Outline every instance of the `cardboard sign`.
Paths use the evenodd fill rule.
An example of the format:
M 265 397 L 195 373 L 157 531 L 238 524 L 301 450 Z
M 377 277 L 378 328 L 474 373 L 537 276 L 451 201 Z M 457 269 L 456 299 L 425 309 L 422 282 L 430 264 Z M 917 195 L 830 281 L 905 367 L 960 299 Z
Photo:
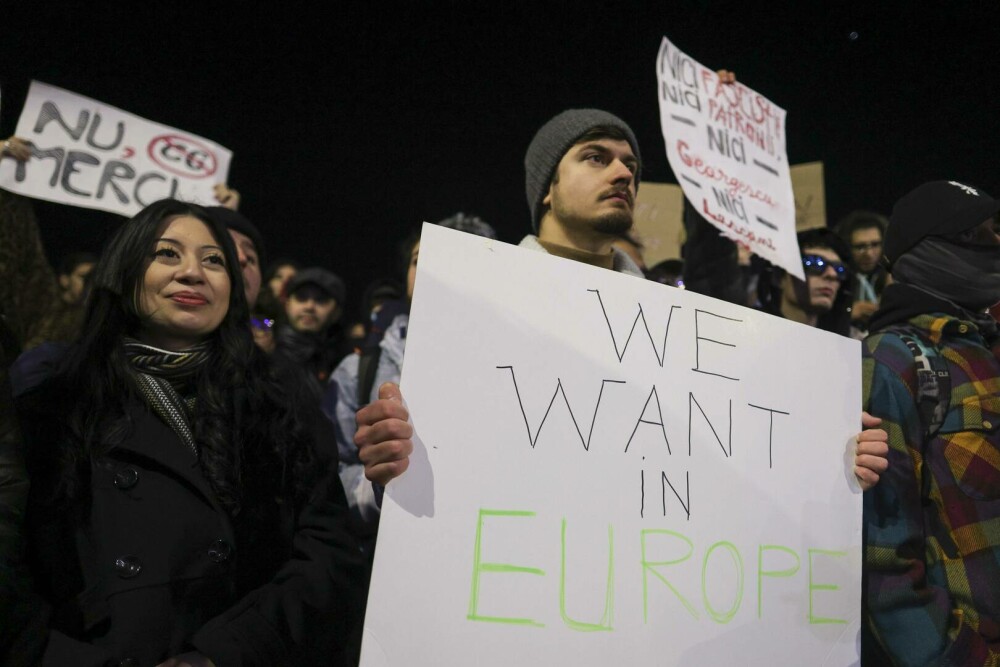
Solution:
M 824 167 L 821 161 L 792 165 L 790 170 L 796 205 L 796 231 L 803 231 L 809 229 L 827 227 L 825 203 Z
M 800 279 L 804 279 L 802 263 L 795 235 L 795 205 L 785 146 L 785 111 L 742 83 L 728 85 L 719 83 L 717 74 L 682 52 L 664 37 L 656 62 L 661 123 L 669 162 L 686 196 L 701 214 L 730 238 L 748 247 L 751 251 L 780 266 Z
M 860 421 L 860 343 L 704 296 L 435 226 L 424 225 L 402 386 L 417 437 L 408 472 L 387 485 L 366 619 L 362 665 L 469 665 L 848 665 L 857 661 L 861 572 L 861 493 L 853 475 L 854 438 Z
M 15 135 L 33 143 L 32 156 L 26 163 L 7 158 L 0 161 L 0 187 L 19 194 L 40 199 L 131 216 L 150 203 L 168 197 L 205 205 L 214 205 L 213 185 L 226 181 L 232 153 L 210 140 L 140 118 L 132 114 L 56 87 L 33 81 Z
M 663 260 L 680 258 L 684 234 L 683 221 L 683 193 L 677 185 L 643 181 L 637 193 L 635 207 L 633 231 L 644 244 L 643 257 L 648 267 L 652 267 Z

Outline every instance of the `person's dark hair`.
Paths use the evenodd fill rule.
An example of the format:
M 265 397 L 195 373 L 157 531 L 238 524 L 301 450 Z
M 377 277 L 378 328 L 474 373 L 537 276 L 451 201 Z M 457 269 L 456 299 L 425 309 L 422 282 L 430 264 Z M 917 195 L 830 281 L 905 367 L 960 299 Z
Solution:
M 837 254 L 843 263 L 850 261 L 850 251 L 846 242 L 828 228 L 821 227 L 802 231 L 797 234 L 798 243 L 800 250 L 804 251 L 806 247 L 826 249 L 831 250 Z
M 683 283 L 683 260 L 679 259 L 666 259 L 656 264 L 646 272 L 646 278 L 654 282 L 676 286 Z
M 293 259 L 285 257 L 281 257 L 270 263 L 263 274 L 262 281 L 262 285 L 266 286 L 272 280 L 279 269 L 285 266 L 291 266 L 297 271 L 302 268 L 301 264 L 297 261 Z
M 161 224 L 178 216 L 192 216 L 204 222 L 222 249 L 230 285 L 228 309 L 218 328 L 209 335 L 210 358 L 194 380 L 197 398 L 192 421 L 193 434 L 200 447 L 200 465 L 220 501 L 235 515 L 244 503 L 244 491 L 251 490 L 258 499 L 308 488 L 313 451 L 291 404 L 269 373 L 265 358 L 254 345 L 249 326 L 249 313 L 235 246 L 225 227 L 211 218 L 200 207 L 173 200 L 164 200 L 151 204 L 126 223 L 111 238 L 94 271 L 91 297 L 88 303 L 83 332 L 61 375 L 55 379 L 67 401 L 70 443 L 65 452 L 62 491 L 66 498 L 85 497 L 91 463 L 125 439 L 131 428 L 127 404 L 141 400 L 122 345 L 123 337 L 134 336 L 140 327 L 139 296 Z
M 399 277 L 405 284 L 412 253 L 415 246 L 420 242 L 421 234 L 421 226 L 411 230 L 409 234 L 401 241 L 397 244 L 397 269 Z
M 58 266 L 57 275 L 62 276 L 67 275 L 71 275 L 76 268 L 82 264 L 90 263 L 95 265 L 99 258 L 93 253 L 85 251 L 73 252 L 63 257 Z
M 861 210 L 857 210 L 850 213 L 839 221 L 834 228 L 839 237 L 847 244 L 850 245 L 853 233 L 859 230 L 870 229 L 874 228 L 879 230 L 882 237 L 884 237 L 889 221 L 886 217 L 873 211 Z M 850 256 L 842 259 L 849 262 Z
M 370 319 L 372 309 L 378 304 L 390 300 L 398 300 L 405 297 L 405 289 L 398 280 L 392 278 L 384 277 L 373 280 L 364 290 L 359 315 L 359 320 L 367 323 Z

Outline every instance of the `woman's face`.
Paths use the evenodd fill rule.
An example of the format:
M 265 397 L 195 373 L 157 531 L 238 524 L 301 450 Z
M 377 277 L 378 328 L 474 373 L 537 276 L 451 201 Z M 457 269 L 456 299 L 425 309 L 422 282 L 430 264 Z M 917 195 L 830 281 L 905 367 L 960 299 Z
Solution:
M 191 216 L 178 216 L 166 220 L 160 224 L 151 256 L 144 275 L 139 300 L 141 327 L 137 337 L 143 342 L 164 349 L 174 351 L 186 349 L 203 340 L 221 324 L 228 310 L 231 285 L 222 248 L 205 223 Z
M 296 273 L 296 268 L 291 265 L 283 265 L 278 267 L 273 276 L 269 282 L 269 287 L 276 298 L 281 298 L 283 289 L 288 280 L 292 278 Z

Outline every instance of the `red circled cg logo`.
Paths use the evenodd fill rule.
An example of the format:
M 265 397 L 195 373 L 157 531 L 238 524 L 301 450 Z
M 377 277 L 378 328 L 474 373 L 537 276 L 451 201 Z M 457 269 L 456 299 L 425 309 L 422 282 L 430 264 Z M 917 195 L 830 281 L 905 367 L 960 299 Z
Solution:
M 215 154 L 204 144 L 191 138 L 180 135 L 163 135 L 154 138 L 150 143 L 147 151 L 150 158 L 155 163 L 167 171 L 179 176 L 196 179 L 209 177 L 217 171 L 218 163 Z

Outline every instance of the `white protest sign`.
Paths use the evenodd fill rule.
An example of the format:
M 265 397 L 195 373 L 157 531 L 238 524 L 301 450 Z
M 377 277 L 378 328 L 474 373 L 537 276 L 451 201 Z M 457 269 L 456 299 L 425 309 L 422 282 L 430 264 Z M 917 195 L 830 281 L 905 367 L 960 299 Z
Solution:
M 856 663 L 860 605 L 861 494 L 852 475 L 854 438 L 860 418 L 860 343 L 707 297 L 431 225 L 424 225 L 402 386 L 417 436 L 408 472 L 387 486 L 365 624 L 362 665 L 479 665 L 847 665 Z
M 33 80 L 15 134 L 33 143 L 32 156 L 26 163 L 7 158 L 0 161 L 0 187 L 16 193 L 44 200 L 132 216 L 149 203 L 169 197 L 204 205 L 215 205 L 212 186 L 226 181 L 232 154 L 229 150 L 209 140 L 147 120 L 92 99 Z
M 785 111 L 742 83 L 720 84 L 718 75 L 679 50 L 664 37 L 656 61 L 661 124 L 669 162 L 686 196 L 700 214 L 730 238 L 746 246 L 755 253 L 804 280 L 802 262 L 795 234 L 795 205 L 785 143 Z

